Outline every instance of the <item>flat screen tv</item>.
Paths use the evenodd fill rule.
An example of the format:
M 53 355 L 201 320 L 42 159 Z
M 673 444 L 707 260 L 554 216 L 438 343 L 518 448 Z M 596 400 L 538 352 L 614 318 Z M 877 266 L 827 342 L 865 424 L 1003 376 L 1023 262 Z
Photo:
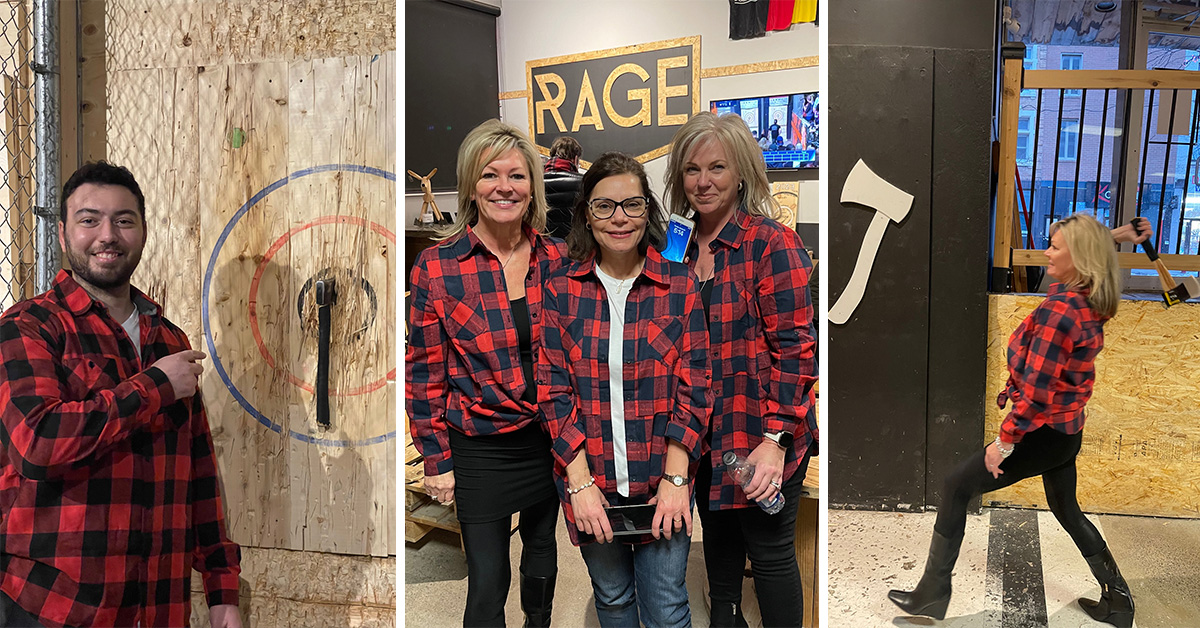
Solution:
M 744 119 L 762 149 L 767 168 L 771 170 L 818 168 L 819 127 L 819 94 L 815 92 L 710 101 L 710 109 L 714 114 L 735 113 Z

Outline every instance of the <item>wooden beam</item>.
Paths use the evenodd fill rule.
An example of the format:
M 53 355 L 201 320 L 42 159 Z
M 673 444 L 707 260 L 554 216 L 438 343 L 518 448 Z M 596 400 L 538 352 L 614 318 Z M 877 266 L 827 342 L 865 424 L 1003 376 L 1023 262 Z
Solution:
M 79 60 L 80 82 L 78 95 L 80 146 L 78 158 L 80 163 L 104 159 L 107 155 L 107 112 L 108 108 L 105 39 L 106 25 L 104 0 L 79 0 Z M 63 176 L 68 178 L 71 173 L 64 170 Z
M 1200 72 L 1176 70 L 1027 70 L 1024 75 L 1024 89 L 1032 89 L 1200 89 Z
M 1168 269 L 1175 271 L 1200 271 L 1200 255 L 1159 254 Z M 1047 260 L 1043 250 L 1015 249 L 1012 257 L 1014 266 L 1045 266 Z M 1124 269 L 1139 269 L 1154 270 L 1155 266 L 1143 253 L 1127 252 L 1122 252 L 1117 254 L 1120 267 Z
M 60 177 L 63 181 L 79 167 L 79 118 L 80 104 L 79 99 L 78 64 L 79 58 L 77 30 L 78 0 L 60 2 L 59 17 L 60 119 L 61 138 L 60 147 Z
M 1010 254 L 1013 244 L 1015 201 L 1016 146 L 1017 142 L 1021 84 L 1023 61 L 1019 58 L 1004 59 L 1000 121 L 1000 148 L 996 204 L 995 240 L 992 267 L 997 268 L 1011 268 Z

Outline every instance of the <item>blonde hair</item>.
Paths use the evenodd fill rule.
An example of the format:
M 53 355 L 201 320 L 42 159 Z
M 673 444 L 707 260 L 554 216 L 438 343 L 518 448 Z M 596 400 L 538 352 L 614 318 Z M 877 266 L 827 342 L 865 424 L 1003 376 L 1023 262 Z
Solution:
M 740 179 L 738 198 L 750 214 L 777 219 L 781 213 L 780 205 L 771 195 L 761 148 L 754 139 L 745 121 L 738 115 L 729 113 L 718 116 L 710 112 L 701 112 L 689 119 L 674 136 L 666 174 L 664 178 L 666 202 L 669 211 L 674 214 L 686 214 L 689 207 L 683 185 L 685 164 L 696 147 L 708 141 L 719 141 Z
M 530 202 L 522 222 L 537 232 L 544 233 L 547 216 L 547 205 L 540 157 L 534 145 L 523 132 L 516 127 L 491 118 L 470 131 L 460 146 L 457 159 L 457 220 L 437 233 L 439 239 L 446 240 L 464 233 L 468 225 L 474 225 L 478 219 L 478 208 L 473 199 L 475 188 L 486 166 L 512 149 L 517 149 L 524 159 L 530 177 Z
M 1120 269 L 1111 231 L 1090 215 L 1076 213 L 1052 224 L 1049 231 L 1049 237 L 1060 231 L 1076 271 L 1075 277 L 1063 283 L 1069 287 L 1089 289 L 1088 303 L 1102 317 L 1111 318 L 1116 312 L 1120 300 L 1121 288 Z

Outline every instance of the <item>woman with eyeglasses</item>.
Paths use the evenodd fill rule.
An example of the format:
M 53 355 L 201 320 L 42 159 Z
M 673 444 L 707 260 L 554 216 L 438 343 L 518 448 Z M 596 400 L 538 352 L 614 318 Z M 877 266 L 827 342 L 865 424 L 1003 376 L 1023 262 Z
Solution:
M 1115 314 L 1120 300 L 1120 274 L 1113 238 L 1130 242 L 1139 238 L 1125 230 L 1110 231 L 1089 215 L 1075 214 L 1052 225 L 1046 272 L 1058 282 L 1051 285 L 1046 298 L 1010 336 L 1007 359 L 1010 376 L 997 402 L 1001 409 L 1013 402 L 994 442 L 962 463 L 947 477 L 924 572 L 913 591 L 891 590 L 887 596 L 906 613 L 944 619 L 951 596 L 951 574 L 964 537 L 968 503 L 976 496 L 1003 488 L 1023 479 L 1041 475 L 1049 508 L 1077 546 L 1101 586 L 1100 600 L 1079 599 L 1080 606 L 1095 620 L 1126 628 L 1133 624 L 1134 605 L 1130 590 L 1097 528 L 1083 515 L 1076 499 L 1076 460 L 1082 445 L 1086 403 L 1091 395 L 1095 378 L 1095 360 L 1104 345 L 1103 324 Z
M 668 206 L 674 214 L 695 213 L 695 235 L 685 260 L 699 277 L 711 349 L 714 402 L 709 436 L 712 454 L 703 457 L 695 482 L 710 593 L 712 626 L 747 626 L 741 610 L 742 579 L 747 555 L 750 561 L 764 626 L 797 626 L 802 624 L 802 590 L 794 543 L 795 525 L 802 484 L 818 435 L 813 387 L 816 380 L 815 344 L 808 284 L 812 265 L 795 230 L 772 219 L 780 211 L 770 192 L 763 157 L 745 122 L 737 114 L 716 115 L 706 112 L 693 116 L 674 136 L 666 178 Z M 757 468 L 745 491 L 730 477 L 720 460 L 729 451 L 748 458 Z M 786 497 L 782 511 L 769 515 L 754 502 L 772 502 L 780 492 Z
M 706 331 L 695 277 L 685 265 L 665 260 L 655 248 L 665 235 L 664 215 L 649 189 L 643 166 L 628 155 L 606 152 L 587 170 L 567 240 L 572 263 L 547 286 L 539 374 L 549 386 L 543 407 L 553 440 L 559 492 L 572 543 L 579 545 L 591 577 L 598 619 L 603 627 L 689 626 L 691 622 L 685 578 L 692 525 L 691 480 L 702 452 L 710 405 Z M 654 512 L 647 534 L 615 535 L 605 508 L 644 505 Z
M 511 580 L 510 539 L 512 514 L 518 513 L 522 550 L 520 562 L 520 601 L 527 626 L 549 626 L 557 567 L 556 522 L 557 504 L 549 437 L 540 420 L 533 372 L 541 337 L 542 287 L 567 261 L 563 241 L 543 236 L 547 211 L 537 149 L 520 130 L 492 119 L 470 131 L 458 152 L 458 216 L 440 244 L 421 251 L 411 272 L 412 300 L 406 367 L 407 407 L 414 443 L 424 457 L 425 489 L 440 504 L 456 503 L 467 567 L 468 588 L 463 626 L 505 626 L 504 608 Z

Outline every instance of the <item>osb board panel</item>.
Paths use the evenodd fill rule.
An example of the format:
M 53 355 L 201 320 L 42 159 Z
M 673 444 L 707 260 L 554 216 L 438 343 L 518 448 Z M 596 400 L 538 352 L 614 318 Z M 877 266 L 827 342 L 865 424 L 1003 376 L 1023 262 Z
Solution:
M 113 99 L 109 117 L 109 160 L 129 168 L 138 179 L 146 200 L 147 241 L 143 254 L 143 260 L 133 278 L 135 284 L 163 307 L 165 315 L 187 333 L 193 347 L 202 348 L 200 312 L 196 305 L 200 300 L 200 215 L 197 200 L 198 182 L 197 73 L 195 68 L 113 72 L 108 86 L 121 97 Z
M 230 0 L 113 0 L 107 3 L 107 45 L 109 66 L 115 69 L 220 65 L 375 54 L 396 49 L 395 21 L 397 4 L 394 0 L 255 0 L 250 2 Z
M 1096 385 L 1088 405 L 1082 450 L 1077 460 L 1079 502 L 1086 512 L 1200 518 L 1200 385 L 1195 377 L 1200 371 L 1200 304 L 1182 304 L 1165 311 L 1159 302 L 1123 301 L 1116 316 L 1105 325 L 1105 347 L 1096 361 Z M 1006 353 L 1009 335 L 1043 298 L 1039 296 L 993 295 L 989 296 L 989 338 L 987 399 L 995 400 L 1007 378 Z M 1046 502 L 1040 478 L 1032 478 L 985 496 L 985 503 L 1046 508 Z M 993 438 L 1005 414 L 989 401 L 986 433 Z
M 285 628 L 306 626 L 389 627 L 395 626 L 396 582 L 396 558 L 377 558 L 250 548 L 243 548 L 240 602 L 242 614 L 248 628 Z M 200 577 L 194 574 L 192 582 L 193 606 L 191 625 L 198 628 L 208 626 L 208 612 L 202 596 L 203 589 Z

